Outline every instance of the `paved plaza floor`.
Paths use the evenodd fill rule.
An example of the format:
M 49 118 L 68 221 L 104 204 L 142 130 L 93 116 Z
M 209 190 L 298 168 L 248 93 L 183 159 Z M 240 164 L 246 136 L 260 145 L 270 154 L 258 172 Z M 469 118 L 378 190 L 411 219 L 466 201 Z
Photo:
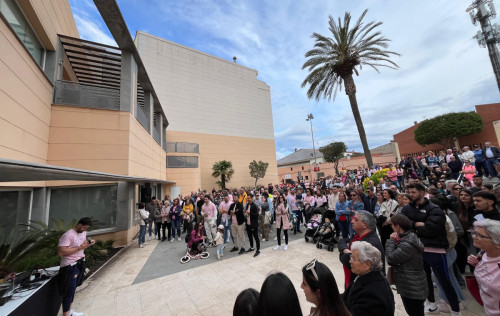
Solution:
M 281 271 L 291 279 L 297 291 L 303 314 L 307 316 L 312 305 L 306 301 L 303 291 L 300 287 L 302 280 L 301 268 L 315 257 L 331 269 L 336 279 L 341 293 L 343 292 L 343 270 L 338 258 L 338 251 L 330 252 L 325 249 L 317 249 L 314 244 L 304 242 L 303 234 L 291 235 L 288 251 L 275 251 L 271 248 L 276 245 L 273 234 L 270 241 L 262 242 L 261 254 L 254 259 L 253 253 L 239 255 L 226 251 L 223 260 L 218 261 L 215 254 L 216 248 L 209 248 L 210 255 L 208 259 L 193 260 L 185 265 L 178 262 L 185 253 L 186 245 L 183 238 L 180 242 L 161 242 L 153 240 L 143 248 L 138 248 L 136 241 L 124 250 L 111 262 L 90 278 L 78 289 L 75 298 L 74 309 L 87 315 L 125 315 L 134 316 L 145 315 L 149 316 L 160 315 L 231 315 L 235 299 L 240 292 L 247 288 L 253 288 L 259 291 L 264 280 L 270 272 Z M 465 289 L 468 305 L 461 315 L 484 315 L 482 308 L 474 301 Z M 396 302 L 396 315 L 406 315 L 400 297 L 394 291 Z

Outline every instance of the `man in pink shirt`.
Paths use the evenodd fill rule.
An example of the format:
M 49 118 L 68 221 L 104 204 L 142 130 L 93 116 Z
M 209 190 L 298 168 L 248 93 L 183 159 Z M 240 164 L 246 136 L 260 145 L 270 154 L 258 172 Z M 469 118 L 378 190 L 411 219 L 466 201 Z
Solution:
M 204 223 L 205 231 L 207 235 L 207 239 L 209 243 L 212 243 L 216 235 L 216 226 L 217 210 L 215 204 L 211 202 L 209 195 L 205 195 L 204 199 L 204 203 L 201 209 L 201 214 L 204 219 Z
M 69 230 L 60 237 L 58 247 L 58 255 L 61 256 L 61 260 L 59 273 L 60 277 L 59 285 L 61 294 L 63 294 L 63 299 L 62 303 L 64 316 L 80 316 L 84 313 L 79 313 L 71 309 L 75 293 L 76 287 L 82 284 L 85 267 L 84 266 L 84 257 L 85 259 L 84 249 L 85 249 L 93 245 L 96 241 L 86 238 L 86 230 L 91 226 L 92 222 L 88 216 L 80 219 L 75 227 Z

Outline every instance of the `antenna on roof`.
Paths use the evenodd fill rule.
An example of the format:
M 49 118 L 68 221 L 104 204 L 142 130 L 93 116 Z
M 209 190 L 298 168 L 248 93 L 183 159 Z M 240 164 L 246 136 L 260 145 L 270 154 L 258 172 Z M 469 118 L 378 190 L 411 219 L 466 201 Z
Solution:
M 237 57 L 235 56 L 233 56 L 233 62 L 236 63 Z

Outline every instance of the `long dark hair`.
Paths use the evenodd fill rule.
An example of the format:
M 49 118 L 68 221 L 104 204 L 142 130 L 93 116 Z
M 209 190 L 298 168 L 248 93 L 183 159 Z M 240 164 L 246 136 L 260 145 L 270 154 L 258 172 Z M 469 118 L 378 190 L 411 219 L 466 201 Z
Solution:
M 394 200 L 395 198 L 394 192 L 390 189 L 384 189 L 383 191 L 387 192 L 391 200 Z
M 302 316 L 302 313 L 297 293 L 290 279 L 284 274 L 279 272 L 268 275 L 261 288 L 257 309 L 256 315 L 263 316 Z
M 306 269 L 307 265 L 302 268 L 303 279 L 311 289 L 313 292 L 320 291 L 320 300 L 318 308 L 319 310 L 319 315 L 340 316 L 351 316 L 343 301 L 338 289 L 336 281 L 331 271 L 327 266 L 320 262 L 316 261 L 315 266 L 311 269 L 314 269 L 318 277 L 318 281 L 311 271 Z
M 256 309 L 260 294 L 255 289 L 249 288 L 244 290 L 237 296 L 233 309 L 233 316 L 251 316 L 255 315 Z
M 284 195 L 280 194 L 276 199 L 274 207 L 274 209 L 278 209 L 276 208 L 278 207 L 280 203 L 280 199 L 283 198 L 284 202 L 284 206 L 286 209 L 287 205 L 287 199 Z
M 473 219 L 471 218 L 474 214 L 469 214 L 470 208 L 474 206 L 472 196 L 473 195 L 472 191 L 471 191 L 467 189 L 462 189 L 458 192 L 462 193 L 463 192 L 469 195 L 471 204 L 467 207 L 459 198 L 457 210 L 457 215 L 464 229 L 467 230 L 471 228 Z

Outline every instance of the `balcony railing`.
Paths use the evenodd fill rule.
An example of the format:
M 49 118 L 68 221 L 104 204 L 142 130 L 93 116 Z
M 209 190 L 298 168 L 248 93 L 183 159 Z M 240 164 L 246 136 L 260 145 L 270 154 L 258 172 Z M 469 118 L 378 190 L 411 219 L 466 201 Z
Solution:
M 137 119 L 143 126 L 147 131 L 149 131 L 150 125 L 150 119 L 142 108 L 143 107 L 138 106 L 137 109 Z
M 167 142 L 166 145 L 166 152 L 169 153 L 199 153 L 199 144 L 195 143 L 177 142 Z
M 114 89 L 85 83 L 60 80 L 55 82 L 54 104 L 60 104 L 99 109 L 116 110 L 120 110 L 120 93 L 119 89 Z

